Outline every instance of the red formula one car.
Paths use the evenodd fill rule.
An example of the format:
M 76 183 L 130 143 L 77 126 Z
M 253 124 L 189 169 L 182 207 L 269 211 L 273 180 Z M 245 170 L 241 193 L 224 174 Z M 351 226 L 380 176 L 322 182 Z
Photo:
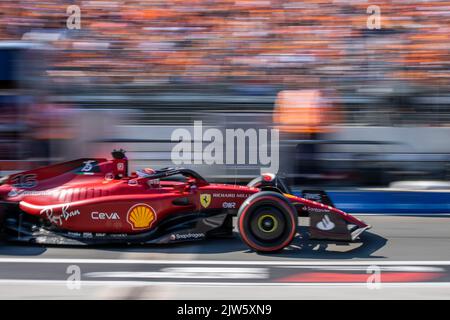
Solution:
M 128 162 L 123 150 L 113 152 L 113 159 L 80 159 L 15 174 L 2 178 L 0 182 L 0 213 L 2 232 L 8 240 L 47 244 L 73 244 L 140 243 L 169 243 L 232 235 L 233 217 L 237 216 L 237 227 L 242 240 L 252 249 L 262 252 L 272 252 L 280 250 L 290 244 L 297 232 L 298 215 L 310 215 L 309 238 L 351 241 L 369 227 L 362 221 L 335 208 L 325 193 L 321 191 L 303 191 L 302 197 L 292 195 L 288 187 L 276 175 L 266 174 L 253 180 L 246 186 L 209 183 L 195 171 L 182 168 L 167 168 L 158 170 L 144 169 L 128 175 Z

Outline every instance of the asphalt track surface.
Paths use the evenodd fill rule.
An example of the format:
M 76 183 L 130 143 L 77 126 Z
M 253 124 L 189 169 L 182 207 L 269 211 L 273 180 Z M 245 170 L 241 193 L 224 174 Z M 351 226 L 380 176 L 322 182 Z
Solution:
M 278 254 L 262 255 L 248 250 L 238 237 L 161 246 L 46 247 L 0 243 L 0 299 L 450 299 L 450 217 L 412 216 L 358 216 L 373 226 L 355 243 L 319 241 L 308 240 L 303 227 L 291 246 Z M 303 218 L 301 224 L 306 222 Z

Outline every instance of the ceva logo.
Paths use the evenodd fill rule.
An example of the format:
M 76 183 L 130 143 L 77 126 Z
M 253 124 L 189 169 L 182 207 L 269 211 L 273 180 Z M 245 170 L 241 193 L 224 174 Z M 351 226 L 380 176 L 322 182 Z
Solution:
M 115 212 L 111 213 L 99 212 L 91 212 L 91 218 L 94 220 L 120 220 L 120 216 Z

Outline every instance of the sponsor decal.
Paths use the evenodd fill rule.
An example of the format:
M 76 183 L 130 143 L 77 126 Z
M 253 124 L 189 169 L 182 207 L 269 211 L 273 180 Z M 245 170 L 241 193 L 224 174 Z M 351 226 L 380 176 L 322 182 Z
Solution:
M 105 237 L 108 235 L 105 233 L 95 233 L 95 237 Z
M 323 219 L 318 223 L 317 223 L 316 227 L 321 230 L 325 231 L 332 230 L 335 226 L 335 225 L 330 219 L 328 215 L 324 215 Z
M 19 191 L 14 188 L 8 193 L 8 197 L 15 197 L 19 195 L 20 193 L 20 191 Z
M 8 197 L 27 196 L 29 195 L 34 196 L 52 196 L 58 193 L 58 191 L 57 190 L 45 191 L 30 191 L 17 189 L 14 188 L 8 193 Z
M 94 160 L 83 161 L 84 166 L 79 170 L 82 172 L 91 172 L 96 164 L 96 161 Z
M 212 197 L 211 199 L 211 194 L 200 194 L 200 205 L 201 203 L 202 207 L 207 208 L 211 203 Z
M 174 241 L 179 240 L 186 240 L 204 238 L 206 234 L 202 233 L 196 233 L 190 232 L 188 233 L 181 233 L 173 234 L 170 236 L 170 240 Z
M 244 193 L 237 193 L 239 194 L 231 193 L 214 193 L 212 196 L 215 198 L 246 198 L 250 196 L 250 194 Z
M 69 218 L 80 215 L 80 211 L 78 210 L 69 210 L 70 205 L 66 205 L 62 207 L 62 215 L 61 215 L 65 221 L 69 220 Z
M 92 175 L 96 173 L 100 172 L 100 170 L 98 166 L 98 162 L 95 160 L 86 160 L 88 161 L 84 161 L 83 164 L 78 171 L 76 171 L 77 174 Z
M 123 233 L 119 233 L 121 234 L 110 234 L 109 236 L 113 238 L 123 238 L 127 237 L 127 234 Z
M 105 237 L 108 235 L 105 233 L 94 233 L 96 234 L 91 233 L 87 233 L 71 232 L 67 232 L 67 236 L 69 236 L 79 238 L 83 237 L 84 238 L 100 238 Z
M 37 176 L 36 174 L 26 174 L 24 175 L 16 175 L 11 178 L 11 183 L 13 187 L 25 189 L 30 188 L 36 187 L 38 185 Z
M 321 199 L 321 195 L 319 194 L 309 193 L 305 193 L 303 196 L 303 198 L 310 200 L 320 201 Z
M 75 232 L 68 232 L 67 235 L 73 237 L 81 237 L 81 233 Z
M 101 212 L 93 211 L 95 212 L 91 212 L 91 219 L 96 220 L 120 220 L 120 217 L 117 212 L 108 213 L 106 212 Z
M 41 216 L 43 213 L 51 223 L 57 224 L 61 226 L 63 223 L 63 221 L 67 221 L 73 217 L 76 216 L 80 215 L 80 211 L 78 210 L 70 210 L 70 204 L 67 204 L 62 206 L 61 210 L 61 214 L 55 214 L 54 209 L 51 207 L 42 209 L 40 212 Z
M 148 180 L 147 184 L 151 187 L 159 187 L 160 185 L 160 180 L 158 179 L 151 179 L 153 180 Z
M 304 209 L 311 212 L 320 213 L 329 213 L 330 211 L 329 209 L 325 208 L 308 207 L 304 207 L 307 209 Z
M 232 209 L 236 208 L 236 203 L 234 202 L 223 202 L 222 207 L 228 209 Z
M 127 215 L 127 222 L 131 225 L 133 230 L 141 230 L 150 228 L 153 223 L 156 219 L 156 213 L 154 209 L 146 204 L 140 203 L 133 206 L 128 210 Z

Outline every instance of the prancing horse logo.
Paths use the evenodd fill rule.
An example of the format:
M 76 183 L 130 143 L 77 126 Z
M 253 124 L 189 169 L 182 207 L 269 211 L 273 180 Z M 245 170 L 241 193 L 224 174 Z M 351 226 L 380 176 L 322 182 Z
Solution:
M 200 202 L 202 206 L 202 207 L 206 208 L 210 205 L 211 201 L 211 194 L 200 194 Z

